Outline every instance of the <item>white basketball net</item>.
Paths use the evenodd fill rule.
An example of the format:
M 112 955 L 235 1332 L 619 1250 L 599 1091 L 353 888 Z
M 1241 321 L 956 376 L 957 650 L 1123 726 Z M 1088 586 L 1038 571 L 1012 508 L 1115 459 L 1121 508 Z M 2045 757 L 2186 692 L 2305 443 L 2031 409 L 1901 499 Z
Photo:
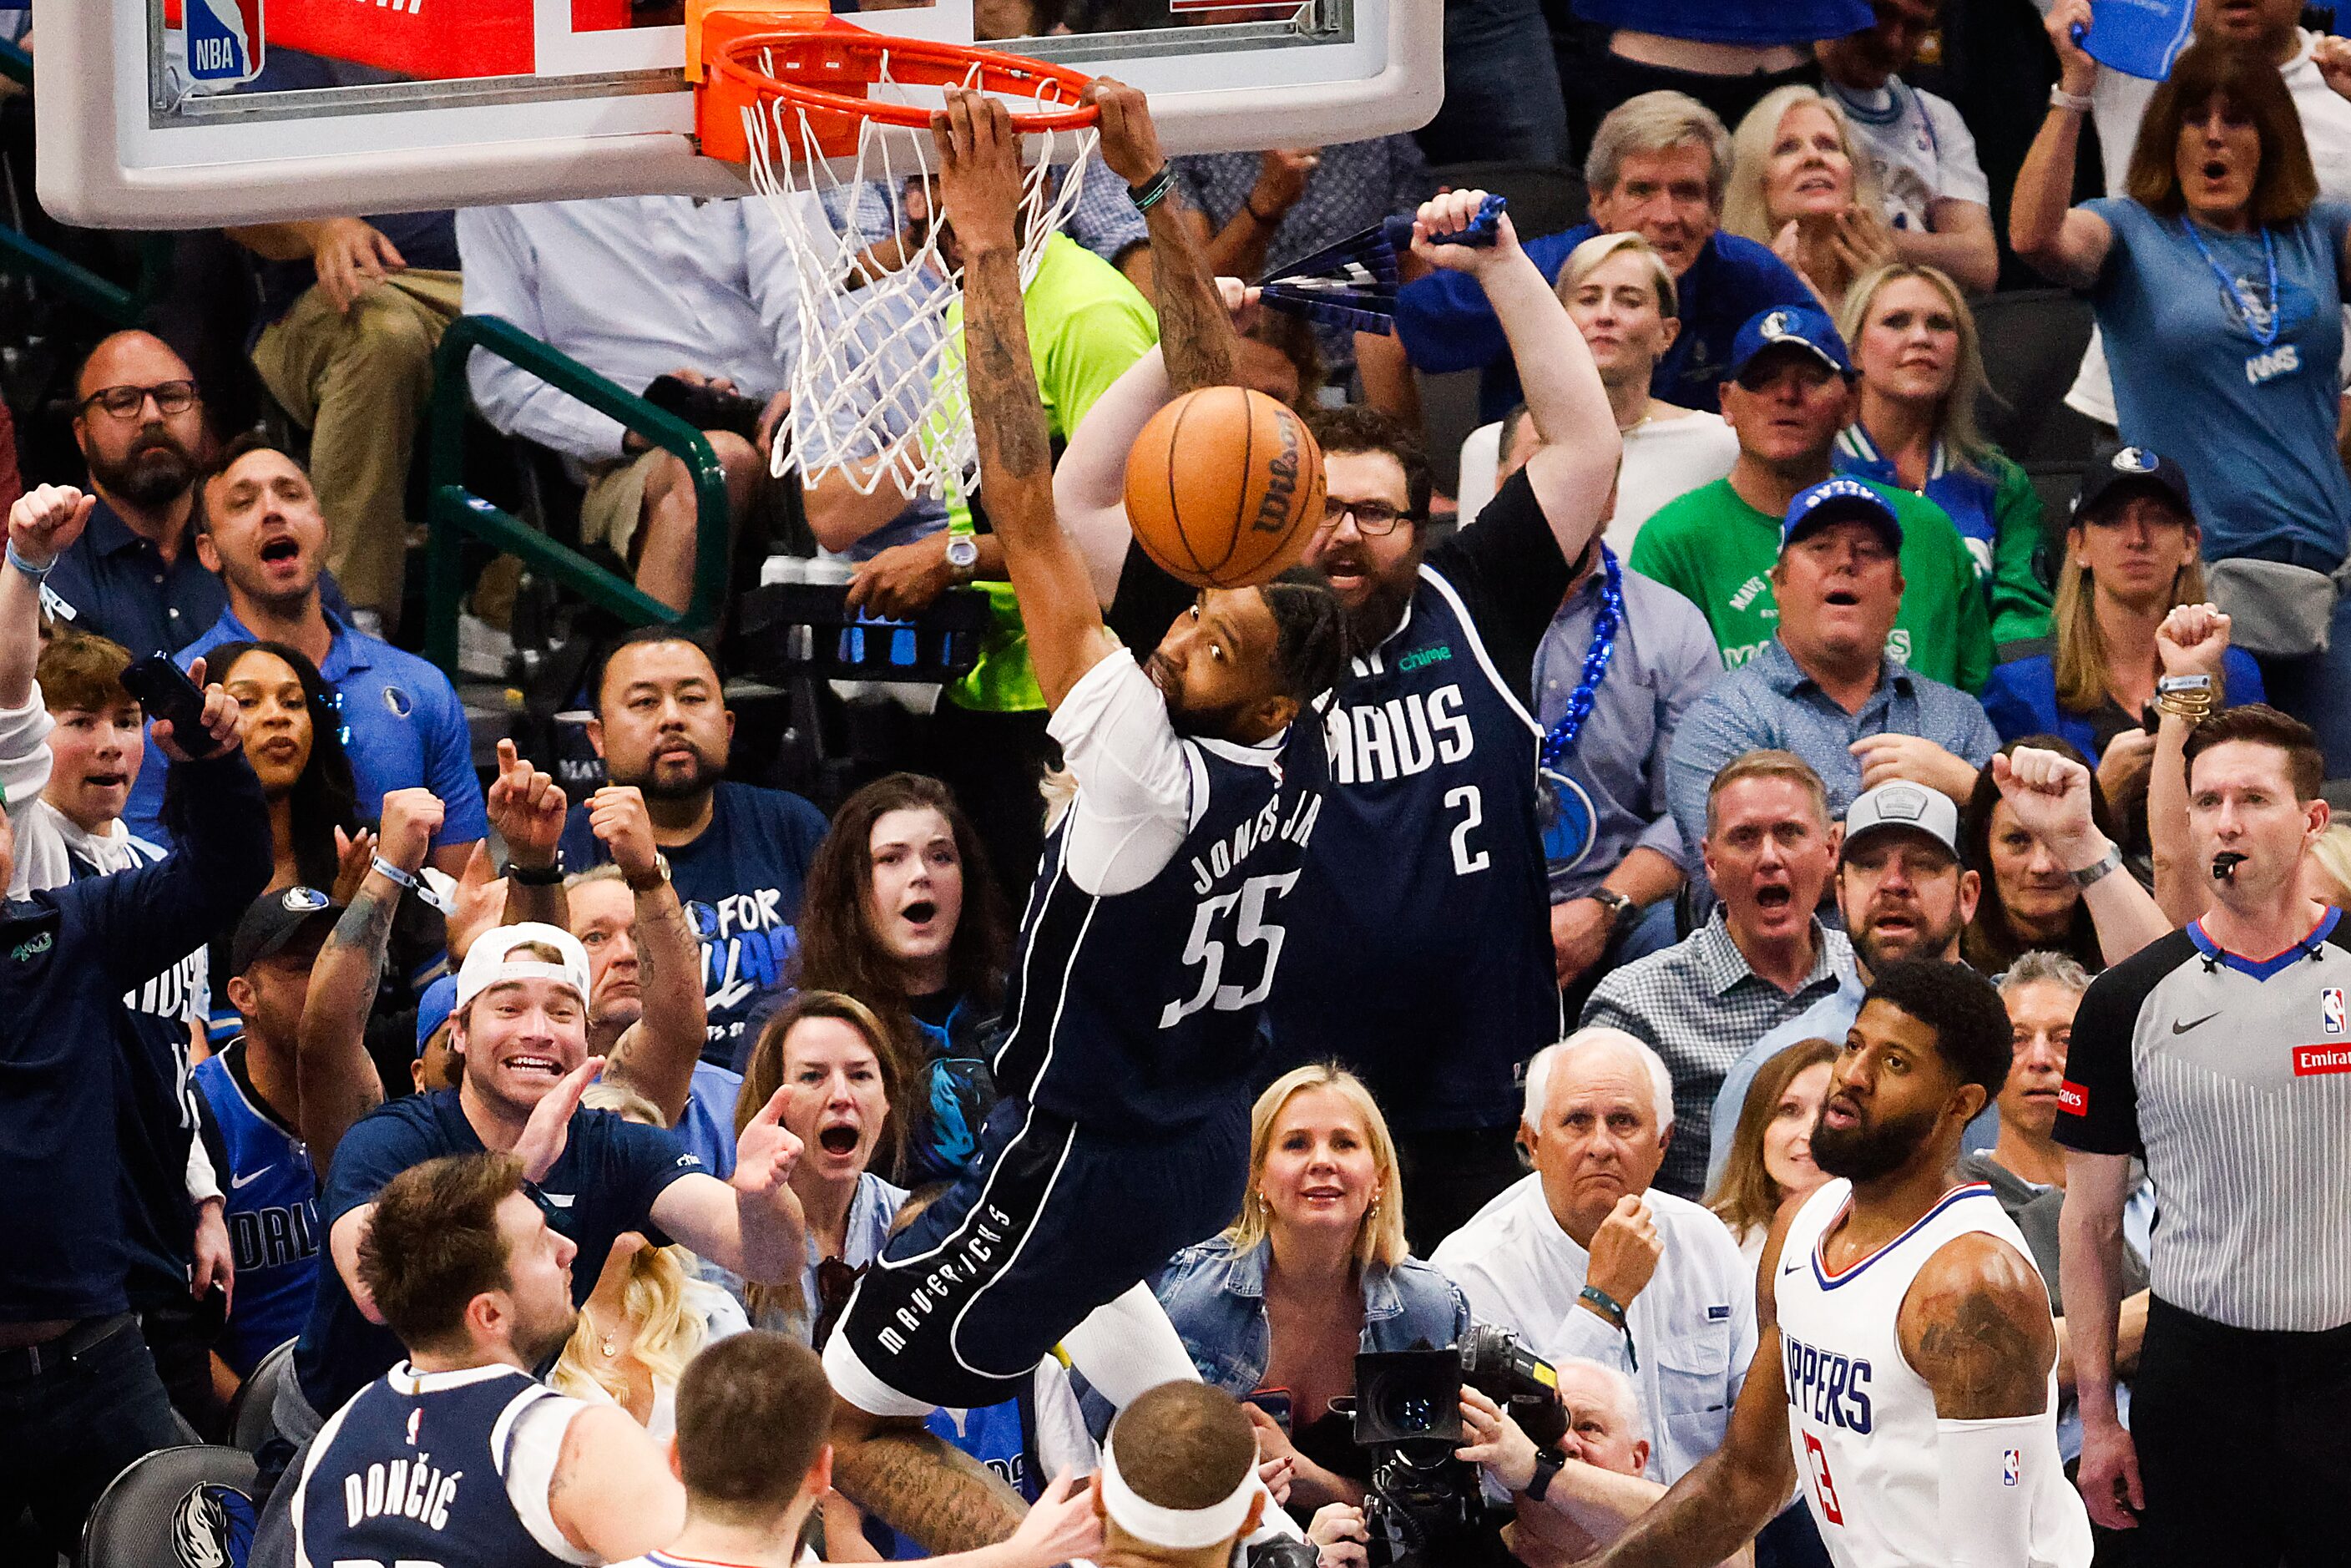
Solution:
M 959 332 L 946 329 L 960 294 L 962 271 L 942 254 L 938 222 L 925 224 L 921 244 L 893 270 L 876 266 L 866 255 L 872 237 L 858 226 L 857 209 L 880 191 L 898 233 L 906 231 L 905 197 L 911 183 L 936 218 L 929 131 L 910 132 L 862 120 L 856 153 L 839 168 L 820 150 L 806 110 L 778 98 L 744 111 L 751 174 L 793 258 L 799 349 L 790 374 L 789 450 L 772 456 L 776 475 L 795 467 L 805 478 L 837 472 L 868 496 L 887 478 L 908 498 L 935 490 L 951 499 L 977 490 L 977 464 Z M 1026 145 L 1040 152 L 1023 178 L 1019 274 L 1024 290 L 1032 279 L 1047 240 L 1074 208 L 1096 131 L 1032 132 Z M 1071 108 L 1062 85 L 1048 78 L 1018 93 L 985 87 L 976 64 L 966 82 L 1006 99 L 1013 113 Z M 885 53 L 868 96 L 879 101 L 932 104 L 938 90 L 893 80 Z

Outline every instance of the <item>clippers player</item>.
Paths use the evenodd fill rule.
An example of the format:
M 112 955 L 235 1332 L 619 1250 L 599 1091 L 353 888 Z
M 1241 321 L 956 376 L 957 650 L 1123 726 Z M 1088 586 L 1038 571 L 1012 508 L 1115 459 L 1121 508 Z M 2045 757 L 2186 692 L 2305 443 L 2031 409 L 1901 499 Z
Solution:
M 1023 1505 L 919 1426 L 933 1407 L 984 1407 L 1015 1396 L 1057 1343 L 1114 1404 L 1165 1379 L 1196 1375 L 1142 1281 L 1177 1249 L 1228 1225 L 1243 1197 L 1258 1019 L 1287 938 L 1289 905 L 1321 803 L 1319 737 L 1290 720 L 1337 675 L 1343 656 L 1338 603 L 1316 574 L 1292 573 L 1260 587 L 1203 591 L 1141 664 L 1106 631 L 1084 561 L 1056 517 L 1047 428 L 1029 361 L 1015 251 L 1019 142 L 998 102 L 953 90 L 935 126 L 941 200 L 962 249 L 971 406 L 987 506 L 1015 587 L 1036 673 L 1079 791 L 1051 835 L 1025 915 L 995 1074 L 1006 1095 L 986 1125 L 976 1166 L 896 1239 L 865 1276 L 824 1357 L 835 1392 L 838 1486 L 894 1529 L 935 1552 L 970 1550 L 1009 1536 Z M 1204 274 L 1180 281 L 1218 330 L 1229 330 Z
M 2045 1290 L 2024 1241 L 1987 1184 L 1961 1182 L 1956 1169 L 1961 1131 L 2003 1082 L 2011 1059 L 2011 1025 L 1996 991 L 1965 967 L 1914 958 L 1878 974 L 1847 1037 L 1810 1145 L 1813 1158 L 1834 1179 L 1777 1218 L 1758 1272 L 1761 1343 L 1723 1446 L 1695 1468 L 1599 1562 L 1607 1568 L 1716 1562 L 1754 1533 L 1799 1486 L 1839 1568 L 1929 1563 L 1950 1568 L 2087 1568 L 2094 1547 L 2083 1502 L 2065 1478 L 2056 1441 L 2055 1331 Z

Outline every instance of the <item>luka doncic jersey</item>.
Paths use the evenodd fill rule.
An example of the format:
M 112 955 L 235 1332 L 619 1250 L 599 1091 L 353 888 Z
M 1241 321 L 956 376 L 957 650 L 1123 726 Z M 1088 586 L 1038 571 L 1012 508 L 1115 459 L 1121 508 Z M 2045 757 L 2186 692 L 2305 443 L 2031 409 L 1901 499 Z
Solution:
M 505 1484 L 517 1417 L 531 1405 L 559 1396 L 515 1368 L 504 1365 L 419 1375 L 403 1363 L 366 1386 L 323 1427 L 312 1447 L 293 1506 L 297 1562 L 303 1568 L 334 1568 L 346 1564 L 430 1563 L 436 1568 L 552 1568 L 565 1562 L 540 1544 L 520 1519 Z
M 1024 920 L 1004 1015 L 1012 1020 L 994 1062 L 999 1087 L 1052 1113 L 1089 1126 L 1162 1137 L 1242 1104 L 1252 1092 L 1259 1017 L 1292 931 L 1293 894 L 1322 806 L 1322 747 L 1312 724 L 1293 724 L 1280 748 L 1186 739 L 1195 818 L 1177 852 L 1148 883 L 1123 894 L 1087 894 L 1071 879 L 1065 865 L 1074 808 L 1050 835 Z
M 299 1333 L 309 1312 L 319 1265 L 318 1184 L 306 1145 L 266 1107 L 253 1089 L 246 1060 L 249 1047 L 242 1037 L 196 1068 L 193 1078 L 216 1117 L 228 1155 L 229 1168 L 218 1173 L 234 1255 L 235 1282 L 230 1314 L 215 1351 L 240 1377 L 246 1376 L 269 1350 Z
M 1454 584 L 1436 566 L 1424 565 L 1400 626 L 1376 647 L 1358 654 L 1326 716 L 1331 782 L 1322 824 L 1293 906 L 1290 947 L 1272 1004 L 1275 1056 L 1282 1066 L 1334 1057 L 1359 1066 L 1394 1123 L 1416 1130 L 1507 1125 L 1517 1117 L 1513 1071 L 1535 1051 L 1559 1037 L 1561 1019 L 1548 933 L 1546 865 L 1536 812 L 1539 730 L 1516 688 L 1503 677 Z

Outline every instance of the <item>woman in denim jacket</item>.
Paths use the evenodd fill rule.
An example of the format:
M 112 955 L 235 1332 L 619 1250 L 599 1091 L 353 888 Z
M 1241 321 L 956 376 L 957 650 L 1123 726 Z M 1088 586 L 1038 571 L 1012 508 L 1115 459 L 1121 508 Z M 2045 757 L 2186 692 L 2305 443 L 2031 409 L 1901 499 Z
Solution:
M 1154 1286 L 1204 1380 L 1244 1399 L 1260 1392 L 1287 1395 L 1288 1421 L 1266 1413 L 1280 1397 L 1255 1400 L 1250 1410 L 1268 1458 L 1290 1461 L 1290 1505 L 1301 1518 L 1330 1501 L 1360 1502 L 1368 1469 L 1350 1441 L 1348 1419 L 1329 1413 L 1329 1400 L 1352 1391 L 1356 1354 L 1453 1345 L 1471 1324 L 1463 1293 L 1436 1268 L 1407 1254 L 1396 1160 L 1388 1128 L 1374 1100 L 1358 1078 L 1333 1064 L 1300 1067 L 1273 1082 L 1253 1108 L 1249 1178 L 1241 1215 L 1225 1234 L 1178 1252 Z

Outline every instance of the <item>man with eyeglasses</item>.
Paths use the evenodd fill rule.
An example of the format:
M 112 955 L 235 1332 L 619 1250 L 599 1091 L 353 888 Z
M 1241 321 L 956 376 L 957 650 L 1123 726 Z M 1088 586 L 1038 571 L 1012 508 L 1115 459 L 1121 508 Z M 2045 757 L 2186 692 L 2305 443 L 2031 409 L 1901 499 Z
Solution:
M 59 556 L 44 586 L 43 601 L 54 619 L 110 638 L 141 656 L 158 651 L 176 653 L 209 628 L 227 604 L 226 590 L 193 549 L 197 510 L 196 484 L 205 443 L 203 401 L 192 370 L 170 346 L 145 331 L 128 330 L 107 337 L 92 350 L 78 377 L 73 430 L 99 501 L 81 537 Z
M 1359 407 L 1329 411 L 1313 423 L 1324 457 L 1327 512 L 1304 557 L 1327 573 L 1345 615 L 1354 660 L 1325 714 L 1332 777 L 1301 883 L 1289 894 L 1282 975 L 1270 998 L 1276 1066 L 1336 1057 L 1358 1066 L 1393 1118 L 1415 1244 L 1423 1252 L 1521 1174 L 1511 1140 L 1519 1117 L 1518 1068 L 1561 1034 L 1536 769 L 1540 732 L 1527 704 L 1536 651 L 1607 510 L 1623 444 L 1586 343 L 1504 219 L 1495 246 L 1426 246 L 1434 265 L 1474 274 L 1511 342 L 1540 445 L 1471 527 L 1431 547 L 1424 536 L 1431 483 L 1416 440 L 1386 417 Z M 1483 193 L 1458 192 L 1423 206 L 1418 222 L 1433 235 L 1465 225 Z

